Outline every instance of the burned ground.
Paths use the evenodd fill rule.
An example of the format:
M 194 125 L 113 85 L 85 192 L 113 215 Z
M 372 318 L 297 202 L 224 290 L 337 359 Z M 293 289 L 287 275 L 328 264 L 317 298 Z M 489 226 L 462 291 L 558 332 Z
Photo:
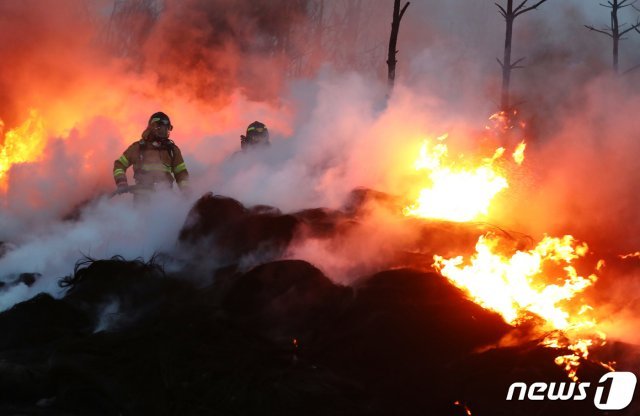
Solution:
M 505 401 L 508 386 L 515 381 L 567 382 L 566 373 L 552 361 L 559 351 L 541 347 L 535 338 L 512 346 L 497 346 L 513 330 L 498 315 L 479 307 L 441 276 L 413 261 L 436 245 L 446 246 L 447 240 L 472 244 L 480 226 L 466 227 L 442 223 L 421 224 L 418 252 L 404 247 L 387 260 L 388 269 L 358 278 L 352 286 L 337 285 L 315 266 L 303 260 L 281 259 L 288 246 L 302 235 L 323 238 L 356 231 L 366 201 L 389 201 L 381 195 L 360 190 L 343 210 L 312 209 L 286 215 L 271 207 L 246 207 L 229 198 L 206 195 L 196 203 L 181 232 L 179 245 L 197 259 L 215 254 L 219 262 L 203 276 L 195 276 L 188 266 L 178 273 L 165 272 L 159 257 L 149 261 L 117 259 L 80 261 L 74 274 L 62 280 L 64 295 L 57 299 L 43 293 L 0 314 L 0 414 L 79 415 L 259 415 L 271 414 L 334 415 L 464 415 L 466 405 L 474 415 L 600 414 L 591 402 Z M 630 346 L 613 342 L 597 353 L 604 360 L 617 360 L 623 369 L 638 365 L 638 353 Z M 585 361 L 580 370 L 581 379 L 595 384 L 606 369 Z M 631 415 L 640 410 L 636 407 L 615 414 Z

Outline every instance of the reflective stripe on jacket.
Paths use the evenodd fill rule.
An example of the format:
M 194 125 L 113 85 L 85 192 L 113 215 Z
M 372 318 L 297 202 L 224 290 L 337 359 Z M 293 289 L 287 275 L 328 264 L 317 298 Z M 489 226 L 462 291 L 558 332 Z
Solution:
M 126 172 L 129 166 L 133 166 L 134 176 L 137 185 L 152 187 L 157 184 L 163 184 L 171 186 L 175 180 L 181 188 L 187 184 L 189 174 L 180 150 L 176 145 L 171 142 L 167 141 L 164 145 L 160 145 L 158 141 L 143 140 L 141 141 L 136 141 L 127 148 L 120 158 L 114 161 L 113 175 L 116 185 L 123 184 L 127 185 Z M 171 154 L 170 145 L 173 152 L 173 158 Z

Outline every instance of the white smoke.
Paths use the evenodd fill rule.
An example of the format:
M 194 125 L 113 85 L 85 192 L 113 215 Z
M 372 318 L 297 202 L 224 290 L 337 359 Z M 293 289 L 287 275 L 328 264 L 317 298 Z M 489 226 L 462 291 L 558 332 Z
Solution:
M 206 192 L 231 196 L 246 205 L 269 204 L 288 212 L 314 207 L 339 208 L 352 188 L 363 186 L 401 196 L 416 179 L 411 166 L 422 139 L 449 133 L 449 142 L 468 148 L 481 131 L 499 96 L 500 73 L 495 58 L 502 56 L 503 23 L 493 2 L 456 1 L 411 3 L 400 29 L 397 79 L 393 96 L 387 97 L 384 60 L 391 10 L 387 1 L 372 2 L 368 30 L 380 36 L 358 49 L 374 51 L 375 64 L 361 70 L 343 67 L 329 57 L 316 75 L 290 79 L 279 88 L 268 88 L 278 95 L 259 102 L 247 98 L 245 85 L 226 85 L 231 92 L 216 104 L 199 101 L 200 93 L 157 83 L 159 75 L 149 68 L 141 74 L 124 70 L 122 65 L 101 65 L 98 74 L 82 85 L 99 96 L 81 94 L 83 107 L 97 106 L 67 134 L 49 141 L 43 160 L 14 166 L 10 172 L 10 188 L 0 212 L 0 240 L 14 245 L 0 260 L 0 281 L 10 281 L 23 272 L 43 274 L 32 288 L 22 284 L 0 291 L 0 310 L 43 291 L 60 296 L 57 279 L 71 273 L 76 261 L 86 255 L 96 258 L 122 257 L 148 259 L 156 252 L 175 254 L 177 234 L 194 199 Z M 640 96 L 633 74 L 613 82 L 604 72 L 609 66 L 610 46 L 602 35 L 587 31 L 582 25 L 608 21 L 607 10 L 595 4 L 574 0 L 546 2 L 537 10 L 518 17 L 515 28 L 514 57 L 527 56 L 527 67 L 514 73 L 512 88 L 534 126 L 534 137 L 528 137 L 526 193 L 505 194 L 506 207 L 494 221 L 526 233 L 575 232 L 588 242 L 594 237 L 601 246 L 638 250 L 637 185 L 640 175 L 635 157 L 638 153 L 635 114 Z M 192 177 L 194 194 L 185 200 L 176 192 L 156 196 L 152 205 L 134 206 L 130 197 L 99 198 L 81 210 L 79 219 L 61 220 L 80 202 L 112 190 L 111 163 L 141 132 L 149 114 L 159 110 L 169 113 L 175 127 L 172 137 L 182 150 Z M 335 278 L 391 251 L 394 242 L 412 238 L 396 221 L 379 216 L 364 224 L 362 237 L 352 235 L 328 245 L 316 240 L 294 248 L 293 254 L 312 261 Z M 268 124 L 273 145 L 261 153 L 239 154 L 239 136 L 254 119 Z M 622 67 L 633 66 L 640 37 L 631 32 L 621 48 Z M 280 67 L 255 58 L 250 72 L 273 73 L 273 78 L 284 78 Z M 164 23 L 154 27 L 152 38 L 160 44 L 173 26 Z M 66 72 L 76 61 L 96 72 L 82 52 L 63 65 Z M 240 58 L 227 49 L 215 53 L 237 65 Z M 216 49 L 219 45 L 194 45 L 188 42 L 181 45 Z M 73 77 L 74 73 L 63 72 L 60 78 Z
M 14 304 L 25 300 L 40 292 L 46 292 L 56 296 L 62 295 L 57 285 L 58 279 L 73 273 L 75 262 L 86 257 L 103 259 L 118 255 L 131 259 L 139 258 L 148 259 L 157 253 L 168 253 L 174 251 L 179 231 L 182 226 L 191 203 L 176 193 L 167 191 L 153 196 L 149 203 L 134 205 L 131 196 L 119 196 L 115 198 L 102 197 L 83 210 L 80 219 L 71 221 L 52 220 L 45 228 L 24 233 L 12 243 L 16 246 L 7 252 L 0 260 L 0 277 L 3 281 L 10 282 L 22 273 L 38 273 L 42 275 L 31 288 L 21 284 L 6 289 L 0 293 L 0 309 L 6 309 Z

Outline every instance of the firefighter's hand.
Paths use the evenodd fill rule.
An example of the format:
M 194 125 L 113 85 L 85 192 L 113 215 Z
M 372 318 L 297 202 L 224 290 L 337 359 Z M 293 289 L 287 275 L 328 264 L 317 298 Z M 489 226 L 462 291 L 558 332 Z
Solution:
M 185 180 L 177 184 L 183 196 L 184 197 L 188 199 L 193 195 L 193 192 L 187 180 Z

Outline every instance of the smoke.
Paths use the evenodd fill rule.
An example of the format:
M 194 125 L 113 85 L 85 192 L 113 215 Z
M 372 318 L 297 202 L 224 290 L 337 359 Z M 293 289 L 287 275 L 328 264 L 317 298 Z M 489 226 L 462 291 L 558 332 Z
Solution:
M 85 208 L 78 219 L 71 221 L 52 221 L 45 227 L 34 230 L 25 231 L 26 227 L 22 228 L 23 232 L 12 241 L 16 247 L 6 253 L 0 260 L 3 280 L 10 280 L 24 271 L 43 274 L 33 286 L 27 289 L 23 284 L 0 293 L 1 306 L 3 309 L 43 291 L 57 295 L 61 293 L 57 286 L 58 279 L 72 273 L 76 261 L 85 257 L 100 258 L 110 258 L 116 255 L 121 255 L 129 259 L 142 258 L 147 259 L 158 253 L 174 252 L 177 236 L 192 202 L 172 193 L 158 193 L 147 203 L 133 205 L 131 198 L 123 197 L 116 199 L 101 197 Z
M 388 1 L 324 1 L 272 1 L 178 0 L 111 2 L 58 1 L 55 11 L 34 0 L 0 3 L 0 57 L 6 63 L 0 71 L 0 118 L 4 123 L 2 142 L 6 147 L 9 133 L 31 117 L 42 122 L 45 132 L 42 145 L 32 147 L 30 157 L 12 165 L 4 177 L 8 189 L 0 195 L 0 240 L 13 245 L 0 259 L 0 280 L 9 281 L 24 271 L 43 274 L 34 286 L 17 285 L 0 293 L 0 310 L 43 291 L 58 295 L 57 279 L 72 272 L 75 262 L 85 254 L 99 259 L 118 255 L 148 258 L 158 251 L 176 255 L 176 236 L 194 199 L 208 191 L 233 197 L 246 205 L 269 204 L 288 212 L 314 207 L 341 208 L 352 189 L 364 186 L 409 200 L 420 180 L 412 166 L 422 140 L 448 133 L 450 146 L 469 153 L 477 148 L 489 115 L 497 109 L 501 73 L 494 57 L 501 57 L 504 33 L 501 18 L 492 2 L 447 1 L 411 3 L 400 28 L 397 79 L 393 95 L 387 96 L 385 59 L 391 9 Z M 610 49 L 606 38 L 581 26 L 609 19 L 605 9 L 580 1 L 550 2 L 516 19 L 513 57 L 525 56 L 526 67 L 513 72 L 513 96 L 529 126 L 521 134 L 528 144 L 525 162 L 488 221 L 498 226 L 534 235 L 571 233 L 588 242 L 594 252 L 621 253 L 639 250 L 636 185 L 640 178 L 634 111 L 640 98 L 634 72 L 618 80 L 608 76 Z M 134 206 L 129 196 L 106 197 L 113 190 L 112 163 L 140 135 L 151 113 L 161 110 L 169 114 L 175 127 L 171 135 L 185 157 L 195 192 L 186 199 L 176 192 L 159 195 L 147 206 Z M 309 260 L 334 279 L 347 283 L 387 265 L 399 247 L 409 247 L 417 241 L 417 231 L 391 211 L 371 208 L 352 231 L 328 240 L 299 239 L 287 256 Z M 264 151 L 238 154 L 239 136 L 254 119 L 268 124 L 273 145 Z M 639 39 L 631 32 L 621 49 L 622 68 L 633 67 Z M 625 282 L 638 278 L 631 272 Z
M 515 226 L 527 228 L 538 235 L 542 233 L 573 233 L 580 238 L 591 242 L 597 249 L 619 254 L 636 250 L 640 243 L 637 232 L 640 226 L 637 215 L 638 197 L 636 190 L 640 175 L 636 157 L 640 148 L 635 137 L 634 107 L 638 105 L 639 95 L 628 95 L 628 86 L 604 76 L 579 92 L 583 98 L 582 102 L 574 107 L 572 113 L 553 123 L 558 128 L 546 132 L 547 136 L 532 144 L 531 160 L 527 161 L 533 174 L 528 179 L 527 192 L 508 209 L 518 212 L 520 217 Z
M 218 107 L 224 107 L 229 101 L 229 97 L 238 89 L 251 100 L 270 100 L 279 96 L 283 85 L 285 70 L 285 54 L 292 53 L 295 48 L 291 34 L 295 23 L 305 17 L 304 2 L 276 1 L 217 1 L 189 0 L 185 1 L 166 1 L 162 13 L 141 46 L 142 54 L 142 71 L 152 69 L 157 73 L 159 85 L 192 95 Z

